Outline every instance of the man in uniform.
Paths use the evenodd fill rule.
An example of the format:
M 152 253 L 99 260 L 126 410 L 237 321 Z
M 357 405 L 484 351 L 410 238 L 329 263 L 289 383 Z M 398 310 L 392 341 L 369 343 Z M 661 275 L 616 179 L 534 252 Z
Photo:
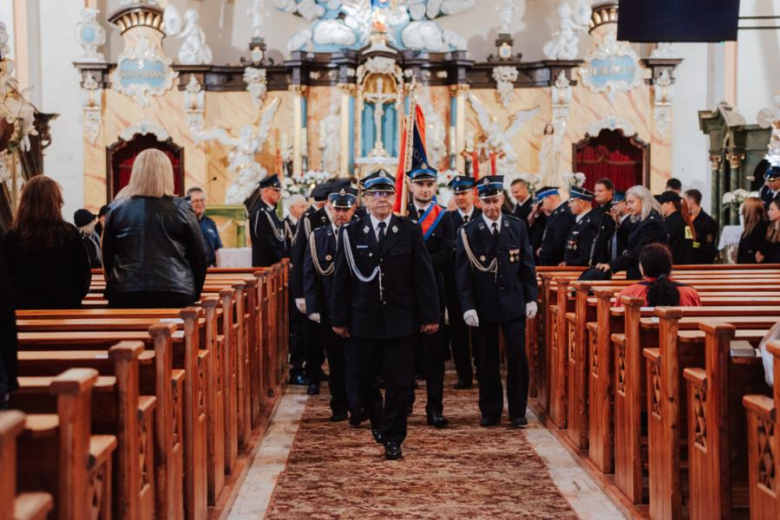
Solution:
M 542 205 L 543 211 L 548 216 L 541 245 L 538 252 L 539 265 L 546 266 L 557 266 L 564 260 L 566 240 L 574 223 L 574 217 L 569 209 L 568 205 L 563 202 L 556 187 L 544 187 L 537 193 L 537 197 Z
M 699 264 L 712 264 L 718 252 L 716 243 L 718 236 L 718 225 L 716 221 L 701 208 L 702 195 L 700 191 L 695 189 L 691 189 L 686 191 L 684 195 L 693 223 L 696 233 L 697 240 L 694 244 L 694 263 Z
M 356 382 L 352 371 L 353 378 L 347 379 L 348 340 L 335 334 L 332 328 L 330 301 L 333 296 L 332 285 L 339 228 L 352 220 L 355 210 L 357 191 L 350 187 L 342 187 L 339 191 L 331 193 L 326 206 L 331 217 L 330 225 L 320 226 L 309 235 L 303 270 L 303 286 L 309 320 L 322 326 L 317 328 L 321 334 L 321 342 L 327 355 L 330 372 L 329 387 L 331 397 L 330 404 L 332 412 L 331 421 L 336 422 L 347 419 L 347 412 L 351 411 L 353 421 L 359 424 L 360 408 Z
M 470 328 L 463 322 L 461 306 L 455 279 L 454 262 L 447 269 L 445 282 L 449 323 L 449 336 L 452 349 L 452 354 L 458 379 L 455 385 L 455 389 L 466 389 L 472 387 L 473 376 Z M 481 210 L 474 205 L 474 192 L 475 182 L 472 177 L 456 176 L 450 181 L 449 186 L 453 194 L 457 209 L 450 212 L 453 228 L 456 232 L 462 226 L 481 215 Z
M 288 214 L 283 221 L 284 225 L 288 250 L 292 252 L 292 247 L 296 232 L 298 223 L 309 206 L 305 197 L 300 194 L 294 194 L 289 198 L 287 208 Z
M 624 192 L 616 192 L 614 198 L 611 213 L 616 224 L 616 231 L 610 243 L 610 261 L 614 260 L 626 250 L 629 237 L 634 225 L 626 200 Z
M 357 360 L 360 401 L 368 411 L 374 438 L 385 446 L 385 456 L 389 461 L 402 458 L 401 445 L 406 436 L 410 386 L 412 385 L 414 349 L 419 332 L 432 334 L 438 331 L 439 309 L 436 280 L 420 227 L 409 219 L 393 216 L 392 211 L 395 195 L 394 179 L 384 170 L 378 170 L 364 180 L 365 197 L 371 198 L 368 215 L 340 228 L 333 283 L 332 324 L 334 332 L 342 338 L 352 338 Z M 375 381 L 382 371 L 386 387 L 384 402 Z
M 570 266 L 588 266 L 591 250 L 598 231 L 598 223 L 594 215 L 595 211 L 592 207 L 593 193 L 586 189 L 574 186 L 570 190 L 569 207 L 575 218 L 575 222 L 566 241 L 565 255 L 563 265 Z
M 286 246 L 284 228 L 283 224 L 276 214 L 276 206 L 281 196 L 281 184 L 277 175 L 273 174 L 263 179 L 259 184 L 260 196 L 249 212 L 250 235 L 252 244 L 252 267 L 269 267 L 289 255 Z
M 500 368 L 499 327 L 502 331 L 506 348 L 507 378 L 507 397 L 510 421 L 516 428 L 527 426 L 526 413 L 529 371 L 525 348 L 525 320 L 533 318 L 537 311 L 537 287 L 535 267 L 525 225 L 513 215 L 502 215 L 501 210 L 504 197 L 502 191 L 503 179 L 500 175 L 479 179 L 478 186 L 483 214 L 459 230 L 457 239 L 456 274 L 464 321 L 481 337 L 478 352 L 479 405 L 482 417 L 481 426 L 491 426 L 499 424 L 503 409 L 503 392 Z
M 614 186 L 610 179 L 604 178 L 600 178 L 594 185 L 594 194 L 593 198 L 597 206 L 594 208 L 591 216 L 597 225 L 597 235 L 593 242 L 589 256 L 589 262 L 587 265 L 594 266 L 611 260 L 610 255 L 609 244 L 615 232 L 616 226 L 615 220 L 610 213 L 612 206 L 614 195 Z
M 759 195 L 764 204 L 766 210 L 768 210 L 771 202 L 780 195 L 780 166 L 772 166 L 770 165 L 765 174 L 765 183 L 761 188 Z
M 514 215 L 521 219 L 528 227 L 528 218 L 531 212 L 533 201 L 529 191 L 529 185 L 526 180 L 517 178 L 511 184 L 511 193 L 516 202 L 514 213 Z
M 410 220 L 420 225 L 427 250 L 430 256 L 436 279 L 439 303 L 439 321 L 440 329 L 444 326 L 446 294 L 444 283 L 445 272 L 452 264 L 455 238 L 452 220 L 445 209 L 434 202 L 437 186 L 437 171 L 427 168 L 421 168 L 409 172 L 411 201 L 407 207 Z M 418 334 L 418 349 L 426 378 L 427 401 L 426 406 L 427 424 L 439 428 L 445 427 L 449 422 L 443 415 L 443 390 L 445 366 L 445 345 L 442 332 L 434 334 Z M 409 398 L 414 402 L 414 389 Z

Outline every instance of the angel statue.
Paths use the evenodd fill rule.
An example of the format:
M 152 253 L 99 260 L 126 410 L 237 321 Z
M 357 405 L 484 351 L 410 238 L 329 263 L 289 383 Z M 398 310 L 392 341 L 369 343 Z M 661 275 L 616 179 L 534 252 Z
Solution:
M 473 93 L 469 92 L 468 97 L 471 105 L 477 116 L 478 121 L 487 138 L 485 143 L 489 149 L 497 153 L 496 170 L 492 173 L 507 176 L 516 173 L 517 155 L 512 144 L 512 140 L 528 120 L 532 119 L 540 110 L 538 106 L 529 110 L 519 110 L 510 117 L 510 124 L 506 129 L 502 129 L 497 120 L 477 98 Z
M 228 169 L 236 173 L 236 176 L 227 189 L 225 200 L 225 204 L 242 204 L 257 187 L 257 183 L 265 177 L 267 172 L 255 159 L 256 154 L 261 153 L 269 134 L 270 126 L 279 104 L 279 98 L 275 98 L 267 106 L 261 115 L 259 127 L 255 128 L 252 124 L 242 126 L 238 137 L 231 136 L 224 128 L 217 127 L 208 131 L 192 134 L 196 142 L 215 140 L 230 148 Z
M 579 52 L 580 32 L 587 28 L 592 13 L 589 0 L 578 0 L 576 8 L 576 12 L 573 13 L 571 8 L 567 3 L 563 2 L 559 5 L 557 10 L 560 20 L 558 30 L 553 34 L 553 38 L 544 45 L 543 52 L 548 59 L 555 60 L 573 60 L 577 58 Z
M 184 19 L 185 23 L 182 29 L 183 24 L 181 16 L 175 5 L 169 4 L 164 13 L 164 27 L 167 35 L 185 40 L 178 53 L 178 63 L 188 65 L 202 65 L 211 63 L 213 56 L 211 48 L 206 43 L 206 37 L 204 32 L 198 24 L 199 18 L 198 12 L 192 8 L 185 10 Z

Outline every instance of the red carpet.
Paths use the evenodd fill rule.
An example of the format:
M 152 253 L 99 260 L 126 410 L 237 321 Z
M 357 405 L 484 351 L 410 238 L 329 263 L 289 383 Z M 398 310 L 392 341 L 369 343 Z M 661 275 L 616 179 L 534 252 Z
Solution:
M 543 462 L 530 446 L 522 432 L 510 428 L 505 414 L 503 425 L 492 428 L 480 428 L 476 389 L 455 391 L 451 387 L 454 381 L 448 378 L 445 394 L 445 414 L 450 420 L 450 427 L 438 431 L 425 425 L 424 409 L 425 403 L 424 382 L 418 391 L 415 413 L 410 419 L 409 435 L 403 446 L 405 459 L 398 461 L 385 461 L 383 447 L 375 443 L 366 422 L 361 429 L 352 429 L 345 423 L 330 423 L 327 388 L 323 387 L 323 394 L 309 399 L 287 466 L 273 494 L 266 518 L 274 520 L 307 519 L 443 519 L 463 518 L 508 519 L 535 518 L 563 519 L 578 518 L 553 483 Z

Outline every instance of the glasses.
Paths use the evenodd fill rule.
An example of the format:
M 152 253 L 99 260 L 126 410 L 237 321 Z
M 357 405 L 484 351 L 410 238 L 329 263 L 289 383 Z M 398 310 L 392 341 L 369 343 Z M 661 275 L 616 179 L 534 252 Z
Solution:
M 386 198 L 392 197 L 394 194 L 393 192 L 373 191 L 366 194 L 375 199 Z

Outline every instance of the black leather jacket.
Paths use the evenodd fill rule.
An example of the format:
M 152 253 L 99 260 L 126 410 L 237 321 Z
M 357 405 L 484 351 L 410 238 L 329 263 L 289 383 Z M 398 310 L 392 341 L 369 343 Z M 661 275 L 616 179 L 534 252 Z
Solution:
M 167 292 L 191 295 L 198 300 L 204 283 L 207 266 L 204 250 L 203 239 L 197 219 L 189 203 L 181 198 L 132 197 L 116 200 L 110 205 L 104 228 L 102 245 L 104 266 L 107 278 L 106 297 L 118 293 L 145 291 Z

